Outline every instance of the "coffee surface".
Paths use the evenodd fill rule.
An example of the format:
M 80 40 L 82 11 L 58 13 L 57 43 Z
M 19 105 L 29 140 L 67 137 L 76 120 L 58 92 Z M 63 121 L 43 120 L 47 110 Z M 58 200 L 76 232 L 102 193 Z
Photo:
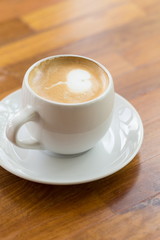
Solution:
M 105 91 L 108 85 L 109 79 L 108 81 L 108 76 L 97 64 L 86 59 L 81 58 L 77 57 L 57 57 L 59 58 L 50 59 L 42 62 L 38 65 L 30 72 L 28 81 L 31 88 L 40 96 L 44 98 L 49 100 L 54 101 L 61 103 L 79 103 L 86 102 L 98 97 L 100 95 Z

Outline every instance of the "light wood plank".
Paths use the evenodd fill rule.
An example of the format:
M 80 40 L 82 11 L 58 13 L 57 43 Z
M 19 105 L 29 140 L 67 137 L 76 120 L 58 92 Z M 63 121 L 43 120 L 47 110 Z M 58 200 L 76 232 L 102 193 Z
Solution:
M 30 25 L 32 28 L 38 31 L 39 30 L 45 29 L 59 25 L 80 17 L 85 17 L 85 15 L 92 14 L 99 11 L 102 12 L 102 9 L 106 11 L 106 14 L 109 14 L 110 11 L 112 11 L 112 8 L 117 8 L 117 4 L 122 4 L 126 3 L 126 0 L 113 0 L 112 2 L 104 0 L 100 1 L 90 0 L 80 0 L 82 1 L 76 0 L 67 0 L 69 1 L 64 1 L 58 2 L 55 4 L 46 8 L 41 9 L 37 11 L 33 11 L 33 12 L 26 15 L 22 16 L 23 21 Z
M 107 29 L 112 29 L 127 23 L 137 18 L 143 17 L 144 13 L 138 8 L 133 4 L 127 4 L 129 5 L 120 6 L 115 9 L 107 14 L 104 12 L 98 15 L 94 16 L 94 18 L 91 17 L 87 17 L 83 19 L 72 22 L 58 28 L 44 32 L 17 42 L 0 48 L 0 56 L 1 54 L 0 62 L 0 66 L 5 66 L 13 63 L 14 62 L 18 62 L 35 55 L 49 50 L 55 48 L 57 48 L 69 43 L 74 42 L 90 35 L 99 33 Z M 119 13 L 119 18 L 116 17 Z
M 150 0 L 142 0 L 140 1 L 138 0 L 133 1 L 139 6 L 144 9 L 147 13 L 148 15 L 150 14 L 154 14 L 152 15 L 158 14 L 159 16 L 160 8 L 160 1 L 158 0 L 154 0 L 154 2 Z
M 107 52 L 107 51 L 105 48 L 98 51 L 92 52 L 91 51 L 90 56 L 91 58 L 95 59 L 101 63 L 109 70 L 112 75 L 113 79 L 114 78 L 124 73 L 129 72 L 134 70 L 134 66 L 130 64 L 127 60 L 117 53 L 113 52 Z
M 141 40 L 131 46 L 131 48 L 123 52 L 125 53 L 121 54 L 130 62 L 136 66 L 138 66 L 142 64 L 146 64 L 152 61 L 153 62 L 160 60 L 160 54 L 159 56 L 160 48 L 160 33 L 159 35 L 157 34 L 158 35 L 154 38 L 153 39 L 152 35 L 145 40 Z
M 152 91 L 157 90 L 157 94 L 158 94 L 158 90 L 156 89 L 160 89 L 160 83 L 159 79 L 160 71 L 160 61 L 156 61 L 158 62 L 147 64 L 149 65 L 142 65 L 134 70 L 125 73 L 118 76 L 115 76 L 115 84 L 117 92 L 118 92 L 128 99 L 131 100 L 131 99 L 135 99 L 139 96 L 144 95 L 147 97 L 147 94 Z M 156 102 L 158 99 L 157 97 L 154 101 Z M 144 102 L 149 99 L 145 98 Z M 145 109 L 145 103 L 144 106 L 142 104 L 142 108 L 144 107 Z M 153 95 L 150 97 L 154 97 L 154 93 Z M 148 104 L 152 104 L 152 101 L 151 103 Z M 148 113 L 147 109 L 146 110 Z
M 62 0 L 42 0 L 38 1 L 28 0 L 1 0 L 0 3 L 0 22 L 3 22 L 7 20 L 11 20 L 12 19 L 24 15 L 22 14 L 26 14 L 31 11 L 37 10 L 40 8 L 46 7 L 46 6 L 57 2 Z

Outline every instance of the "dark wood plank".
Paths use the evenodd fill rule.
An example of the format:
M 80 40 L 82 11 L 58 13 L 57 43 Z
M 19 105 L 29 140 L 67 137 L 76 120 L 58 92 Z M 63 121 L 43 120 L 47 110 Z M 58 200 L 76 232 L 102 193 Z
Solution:
M 32 34 L 33 32 L 28 25 L 24 23 L 19 19 L 13 19 L 8 21 L 2 22 L 0 22 L 0 45 L 5 45 L 12 42 L 28 36 Z

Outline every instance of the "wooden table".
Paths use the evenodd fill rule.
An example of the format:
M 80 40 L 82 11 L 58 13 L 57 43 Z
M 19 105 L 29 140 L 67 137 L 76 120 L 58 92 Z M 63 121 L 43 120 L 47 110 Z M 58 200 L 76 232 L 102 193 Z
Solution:
M 71 239 L 82 240 L 90 239 L 99 240 L 153 240 L 160 240 L 160 113 L 160 0 L 65 0 L 0 0 L 0 99 L 21 87 L 23 76 L 28 67 L 39 59 L 51 55 L 67 53 L 84 55 L 96 59 L 107 67 L 113 75 L 116 91 L 130 101 L 138 111 L 144 123 L 145 137 L 140 151 L 130 164 L 112 176 L 90 183 L 72 186 L 52 186 L 29 182 L 13 175 L 1 168 L 0 173 L 0 234 L 2 240 L 38 240 L 43 239 L 50 240 Z

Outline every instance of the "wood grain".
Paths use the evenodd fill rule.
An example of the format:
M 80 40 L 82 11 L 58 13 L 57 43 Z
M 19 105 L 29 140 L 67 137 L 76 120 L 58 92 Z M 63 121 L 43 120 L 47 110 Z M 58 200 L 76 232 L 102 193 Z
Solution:
M 27 0 L 20 1 L 22 0 L 1 0 L 0 9 L 1 9 L 0 20 L 0 21 L 4 21 L 12 19 L 16 17 L 23 16 L 21 15 L 26 14 L 32 11 L 36 11 L 40 8 L 42 8 L 62 0 L 43 0 L 39 1 Z
M 160 0 L 154 0 L 112 0 L 103 0 L 99 1 L 93 0 L 84 1 L 72 0 L 0 0 L 0 100 L 21 86 L 24 74 L 29 66 L 41 58 L 52 55 L 65 53 L 80 54 L 96 59 L 106 66 L 113 76 L 116 91 L 130 101 L 138 111 L 144 123 L 145 136 L 143 144 L 138 154 L 130 164 L 120 171 L 113 175 L 98 181 L 76 186 L 52 186 L 33 183 L 19 178 L 0 168 L 0 239 L 7 240 L 35 240 L 39 239 L 58 240 L 74 239 L 79 240 L 147 240 L 160 240 L 160 130 L 160 27 Z
M 114 10 L 118 11 L 117 4 L 123 4 L 127 1 L 123 0 L 115 0 L 111 2 L 102 0 L 103 1 L 99 1 L 87 0 L 89 1 L 81 0 L 82 1 L 75 0 L 74 2 L 71 0 L 67 0 L 69 1 L 64 1 L 58 2 L 52 6 L 47 7 L 22 16 L 22 20 L 24 21 L 37 31 L 53 27 L 71 21 L 90 15 L 92 19 L 92 14 L 96 14 L 97 12 L 101 12 L 105 10 L 107 16 L 109 12 L 109 14 Z M 116 3 L 116 6 L 113 5 Z
M 107 29 L 115 28 L 133 20 L 133 19 L 141 17 L 144 15 L 142 11 L 133 4 L 129 3 L 129 5 L 119 6 L 108 14 L 107 15 L 105 11 L 101 11 L 98 15 L 93 15 L 93 17 L 87 16 L 81 19 L 72 22 L 68 22 L 64 25 L 60 26 L 57 28 L 38 33 L 32 36 L 16 42 L 11 44 L 0 47 L 0 53 L 1 57 L 0 61 L 0 65 L 3 66 L 9 65 L 15 61 L 17 62 L 21 61 L 25 58 L 29 58 L 39 53 L 40 48 L 42 53 L 48 51 L 51 49 L 60 47 L 64 45 L 64 44 L 68 44 L 92 35 L 97 34 Z M 119 12 L 120 19 L 115 18 Z M 92 24 L 95 28 L 90 28 Z M 126 14 L 129 12 L 131 14 Z M 114 22 L 111 20 L 114 19 Z
M 28 36 L 33 33 L 33 32 L 30 27 L 27 27 L 29 26 L 18 19 L 17 20 L 16 18 L 11 20 L 3 22 L 0 22 L 0 45 L 4 45 L 4 43 L 7 44 L 23 38 Z

